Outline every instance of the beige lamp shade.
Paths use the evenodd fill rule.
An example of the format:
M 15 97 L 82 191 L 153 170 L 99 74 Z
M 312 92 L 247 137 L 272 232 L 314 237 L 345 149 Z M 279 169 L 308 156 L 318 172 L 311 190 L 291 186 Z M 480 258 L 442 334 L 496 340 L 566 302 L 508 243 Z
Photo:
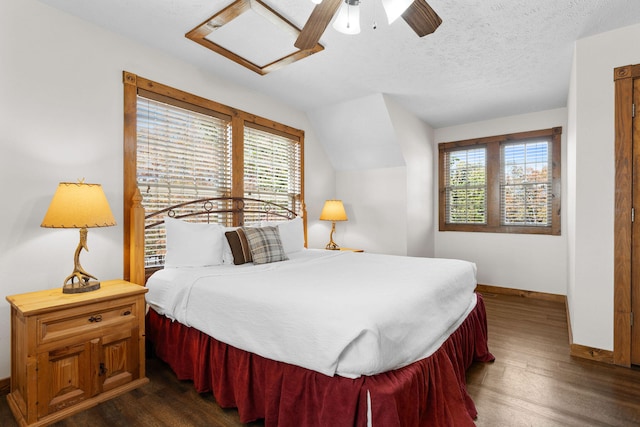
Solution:
M 82 181 L 76 183 L 60 183 L 50 203 L 49 207 L 41 224 L 42 227 L 59 228 L 80 228 L 80 240 L 74 255 L 74 271 L 64 281 L 62 292 L 70 294 L 93 291 L 100 288 L 100 283 L 97 278 L 84 270 L 80 263 L 79 257 L 82 249 L 88 250 L 87 243 L 87 228 L 112 226 L 116 223 L 101 185 L 97 184 L 87 184 Z
M 51 201 L 40 227 L 57 228 L 86 228 L 114 226 L 116 223 L 103 190 L 100 184 L 73 183 L 61 182 L 58 187 Z
M 320 220 L 335 221 L 348 221 L 347 215 L 341 200 L 326 200 L 320 215 Z

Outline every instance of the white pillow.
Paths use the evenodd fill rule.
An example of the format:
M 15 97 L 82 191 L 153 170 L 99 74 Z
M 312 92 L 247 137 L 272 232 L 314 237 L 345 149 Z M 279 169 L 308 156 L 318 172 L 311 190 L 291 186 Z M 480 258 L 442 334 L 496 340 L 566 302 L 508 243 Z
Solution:
M 261 226 L 278 226 L 280 237 L 284 251 L 287 255 L 296 252 L 304 250 L 304 227 L 302 218 L 299 216 L 291 220 L 283 221 L 261 222 Z
M 165 217 L 166 237 L 166 248 L 165 267 L 193 267 L 219 265 L 223 263 L 223 249 L 224 227 L 216 224 L 193 223 L 180 220 L 169 217 Z

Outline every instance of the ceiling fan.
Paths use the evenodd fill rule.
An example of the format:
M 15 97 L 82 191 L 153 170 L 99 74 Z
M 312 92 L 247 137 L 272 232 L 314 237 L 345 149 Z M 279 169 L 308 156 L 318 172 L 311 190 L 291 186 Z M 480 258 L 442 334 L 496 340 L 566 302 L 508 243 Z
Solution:
M 340 6 L 342 5 L 337 21 L 346 19 L 346 29 L 342 32 L 353 33 L 356 25 L 359 30 L 359 16 L 358 18 L 360 0 L 312 0 L 316 5 L 294 44 L 299 49 L 304 50 L 314 48 Z M 420 37 L 433 33 L 441 23 L 441 19 L 425 0 L 381 0 L 390 24 L 401 16 L 414 31 Z

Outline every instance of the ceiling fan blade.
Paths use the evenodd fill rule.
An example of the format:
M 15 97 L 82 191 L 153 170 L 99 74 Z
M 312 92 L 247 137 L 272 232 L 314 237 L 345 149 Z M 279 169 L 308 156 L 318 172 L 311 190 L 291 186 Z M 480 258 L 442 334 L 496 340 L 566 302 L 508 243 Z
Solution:
M 343 0 L 323 0 L 320 4 L 316 5 L 309 18 L 294 44 L 299 49 L 304 50 L 313 48 L 318 42 Z
M 442 19 L 438 15 L 429 5 L 425 0 L 415 0 L 402 15 L 403 18 L 416 33 L 420 37 L 433 33 L 438 27 L 442 23 Z

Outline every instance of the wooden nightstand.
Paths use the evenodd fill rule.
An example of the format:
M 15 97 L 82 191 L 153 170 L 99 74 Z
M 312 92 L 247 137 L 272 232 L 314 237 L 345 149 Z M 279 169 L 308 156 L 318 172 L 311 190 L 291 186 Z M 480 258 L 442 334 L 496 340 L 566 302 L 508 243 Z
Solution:
M 148 382 L 145 373 L 144 333 L 145 327 L 145 298 L 146 288 L 121 280 L 103 281 L 100 289 L 92 292 L 73 294 L 63 294 L 60 288 L 5 297 L 11 305 L 11 389 L 7 399 L 14 416 L 21 426 L 44 426 L 136 388 Z

